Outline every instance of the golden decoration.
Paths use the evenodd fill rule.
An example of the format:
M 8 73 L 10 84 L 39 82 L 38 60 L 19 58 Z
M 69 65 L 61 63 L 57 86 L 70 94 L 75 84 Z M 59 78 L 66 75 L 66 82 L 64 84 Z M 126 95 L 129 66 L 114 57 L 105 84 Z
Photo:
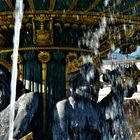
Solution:
M 22 63 L 22 59 L 23 60 L 21 55 L 18 53 L 18 64 Z M 14 55 L 13 57 L 13 53 L 11 56 L 11 59 L 13 59 Z
M 60 28 L 61 26 L 62 25 L 58 22 L 57 21 L 54 25 L 55 27 Z
M 83 64 L 83 60 L 82 57 L 79 57 L 79 59 L 76 53 L 69 53 L 66 57 L 67 64 L 67 68 L 66 69 L 67 73 L 69 73 L 73 72 L 78 71 Z
M 52 21 L 52 18 L 47 19 L 49 18 L 44 14 L 40 14 L 40 16 L 36 15 L 32 20 L 33 28 L 33 41 L 35 45 L 43 46 L 50 45 L 53 43 L 53 38 L 52 40 L 53 36 L 53 32 L 52 23 L 53 25 Z M 36 20 L 37 21 L 41 24 L 40 25 L 39 29 L 36 29 L 35 24 Z M 45 29 L 45 22 L 48 21 L 49 25 L 49 29 Z
M 6 25 L 2 25 L 1 27 L 3 30 L 7 30 L 8 29 Z
M 76 23 L 72 25 L 73 30 L 74 29 L 77 29 L 78 27 L 78 23 L 77 25 Z
M 44 123 L 43 127 L 43 131 L 45 134 L 47 130 L 46 129 L 47 124 L 46 119 L 46 93 L 47 87 L 46 83 L 47 73 L 47 63 L 50 59 L 51 57 L 50 53 L 46 52 L 40 52 L 38 55 L 38 59 L 42 64 L 42 87 L 43 101 L 43 123 Z
M 76 71 L 80 68 L 77 67 L 78 62 L 77 64 L 77 58 L 79 56 L 75 53 L 71 53 L 71 52 L 67 54 L 66 59 L 66 68 L 65 72 L 66 82 L 65 81 L 66 85 L 65 84 L 66 88 L 66 96 L 68 96 L 69 92 L 69 75 L 68 74 L 72 71 Z
M 10 29 L 14 29 L 14 25 L 12 24 L 10 24 L 9 27 Z
M 65 23 L 64 26 L 64 28 L 69 28 L 70 27 L 70 23 Z
M 32 28 L 32 24 L 31 23 L 27 23 L 25 26 L 26 28 L 31 29 Z
M 76 57 L 78 57 L 76 53 L 72 53 L 70 52 L 66 57 L 67 62 L 73 61 L 73 60 L 78 58 Z
M 128 28 L 130 29 L 125 30 L 125 36 L 128 37 L 132 37 L 134 35 L 135 31 L 134 27 L 133 29 Z
M 101 18 L 101 17 L 106 16 L 106 19 L 109 20 L 110 20 L 110 15 L 109 13 L 101 12 L 94 13 L 92 12 L 86 12 L 86 9 L 83 13 L 83 11 L 67 11 L 66 10 L 65 15 L 63 11 L 46 11 L 38 10 L 33 12 L 32 10 L 30 11 L 25 11 L 24 14 L 23 22 L 25 19 L 29 19 L 29 21 L 34 20 L 40 20 L 38 21 L 45 20 L 43 21 L 48 20 L 50 21 L 50 18 L 55 18 L 55 17 L 62 20 L 64 22 L 66 19 L 67 21 L 68 22 L 80 24 L 78 26 L 81 24 L 92 25 L 99 22 Z M 125 23 L 137 25 L 138 29 L 140 29 L 140 18 L 137 16 L 132 16 L 120 14 L 116 13 L 118 14 L 113 14 L 113 18 L 114 18 L 113 24 L 118 23 Z M 13 24 L 14 19 L 12 11 L 8 11 L 4 12 L 0 12 L 0 24 L 2 25 L 6 25 L 7 21 L 9 21 L 8 19 L 10 19 L 10 22 L 9 24 Z M 79 17 L 78 19 L 77 21 L 77 17 Z M 3 24 L 4 23 L 6 24 Z
M 50 34 L 49 30 L 36 30 L 35 33 L 35 38 L 34 43 L 40 45 L 49 45 L 50 43 Z
M 86 25 L 81 25 L 80 28 L 82 29 L 86 29 Z
M 84 64 L 83 61 L 83 56 L 78 57 L 77 54 L 73 53 L 71 53 L 66 56 L 67 64 L 67 70 L 66 68 L 67 72 L 68 73 L 75 72 L 79 70 L 80 70 L 81 66 Z M 92 59 L 94 66 L 95 64 L 98 69 L 101 65 L 101 60 L 100 59 L 102 58 L 94 56 L 93 55 Z
M 98 69 L 101 65 L 101 59 L 100 61 L 101 58 L 94 56 L 92 58 L 94 66 L 95 64 L 97 68 L 98 66 Z
M 46 52 L 42 52 L 42 50 L 38 55 L 38 60 L 43 63 L 47 63 L 50 59 L 51 57 L 50 53 Z
M 68 73 L 75 72 L 79 70 L 81 66 L 81 62 L 80 64 L 77 59 L 72 60 L 74 61 L 68 63 L 67 65 L 67 69 Z
M 19 48 L 19 51 L 32 51 L 32 50 L 36 51 L 40 50 L 44 51 L 49 50 L 56 50 L 69 51 L 73 51 L 76 52 L 74 51 L 79 52 L 83 52 L 90 53 L 94 52 L 91 50 L 78 48 L 64 47 L 27 47 L 29 48 L 26 47 L 24 48 Z M 0 55 L 2 53 L 6 53 L 11 52 L 14 50 L 12 49 L 7 49 L 3 50 L 0 50 Z
M 30 133 L 20 139 L 21 140 L 33 140 L 33 132 L 30 132 Z

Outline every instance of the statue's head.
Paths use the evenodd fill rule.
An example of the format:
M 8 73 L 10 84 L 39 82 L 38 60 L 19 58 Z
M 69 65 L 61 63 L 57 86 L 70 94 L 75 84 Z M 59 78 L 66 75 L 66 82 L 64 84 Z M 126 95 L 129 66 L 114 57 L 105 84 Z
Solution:
M 121 67 L 117 68 L 111 71 L 110 70 L 106 70 L 106 73 L 103 74 L 103 81 L 108 83 L 111 84 L 113 90 L 114 87 L 114 89 L 118 87 L 122 87 L 120 88 L 124 91 L 124 95 L 127 97 L 131 97 L 133 94 L 133 93 L 137 91 L 137 84 L 136 80 L 135 80 L 133 75 L 130 70 L 131 68 L 130 68 Z
M 97 86 L 99 83 L 99 73 L 96 67 L 91 63 L 87 63 L 83 65 L 82 65 L 80 69 L 80 70 L 77 71 L 70 74 L 70 79 L 69 84 L 70 82 L 70 87 L 71 93 L 82 96 L 91 98 L 95 101 L 99 100 L 98 99 L 99 85 L 97 88 Z

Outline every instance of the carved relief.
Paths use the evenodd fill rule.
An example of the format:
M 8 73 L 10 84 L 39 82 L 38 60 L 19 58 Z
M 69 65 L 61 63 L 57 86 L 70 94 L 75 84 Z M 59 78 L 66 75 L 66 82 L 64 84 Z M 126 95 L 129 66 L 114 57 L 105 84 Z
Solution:
M 49 45 L 50 43 L 50 32 L 47 30 L 36 30 L 35 32 L 36 36 L 35 40 L 35 44 L 42 45 Z
M 52 42 L 53 38 L 52 40 L 53 35 L 52 37 L 53 32 L 52 27 L 52 22 L 53 22 L 52 18 L 50 18 L 46 17 L 43 13 L 42 16 L 41 14 L 39 18 L 39 16 L 35 16 L 33 20 L 32 19 L 33 25 L 33 40 L 34 44 L 41 46 L 49 45 L 53 43 Z M 37 26 L 35 25 L 38 24 Z

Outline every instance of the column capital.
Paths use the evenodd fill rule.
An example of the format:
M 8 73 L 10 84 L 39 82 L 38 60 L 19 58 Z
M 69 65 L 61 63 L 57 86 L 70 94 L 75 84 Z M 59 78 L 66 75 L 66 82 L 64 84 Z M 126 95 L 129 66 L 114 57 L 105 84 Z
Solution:
M 66 57 L 66 62 L 68 63 L 76 59 L 78 58 L 76 57 L 78 57 L 76 53 L 71 53 L 71 52 L 67 54 Z
M 79 70 L 82 65 L 83 62 L 82 57 L 77 57 L 79 56 L 75 53 L 69 53 L 66 57 L 67 66 L 66 70 L 68 74 L 69 73 L 74 72 Z
M 22 63 L 23 59 L 21 55 L 18 53 L 18 64 Z M 12 60 L 14 56 L 13 57 L 13 53 L 11 56 L 11 60 Z
M 49 60 L 50 62 L 51 56 L 49 52 L 45 52 L 41 51 L 38 55 L 38 60 L 42 63 L 47 63 Z

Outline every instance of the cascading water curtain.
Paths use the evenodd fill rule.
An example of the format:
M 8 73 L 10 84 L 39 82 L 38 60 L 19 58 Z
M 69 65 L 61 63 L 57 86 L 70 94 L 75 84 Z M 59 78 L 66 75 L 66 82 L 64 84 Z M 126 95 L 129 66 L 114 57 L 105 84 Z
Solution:
M 11 95 L 10 106 L 9 125 L 9 140 L 12 140 L 13 138 L 14 121 L 15 110 L 15 106 L 16 90 L 17 74 L 17 65 L 18 55 L 18 51 L 20 39 L 20 31 L 22 22 L 23 14 L 23 0 L 16 0 L 15 11 L 14 10 L 15 14 L 14 12 L 15 20 L 14 29 L 13 44 L 14 48 L 13 49 L 13 59 L 12 70 L 11 87 Z

